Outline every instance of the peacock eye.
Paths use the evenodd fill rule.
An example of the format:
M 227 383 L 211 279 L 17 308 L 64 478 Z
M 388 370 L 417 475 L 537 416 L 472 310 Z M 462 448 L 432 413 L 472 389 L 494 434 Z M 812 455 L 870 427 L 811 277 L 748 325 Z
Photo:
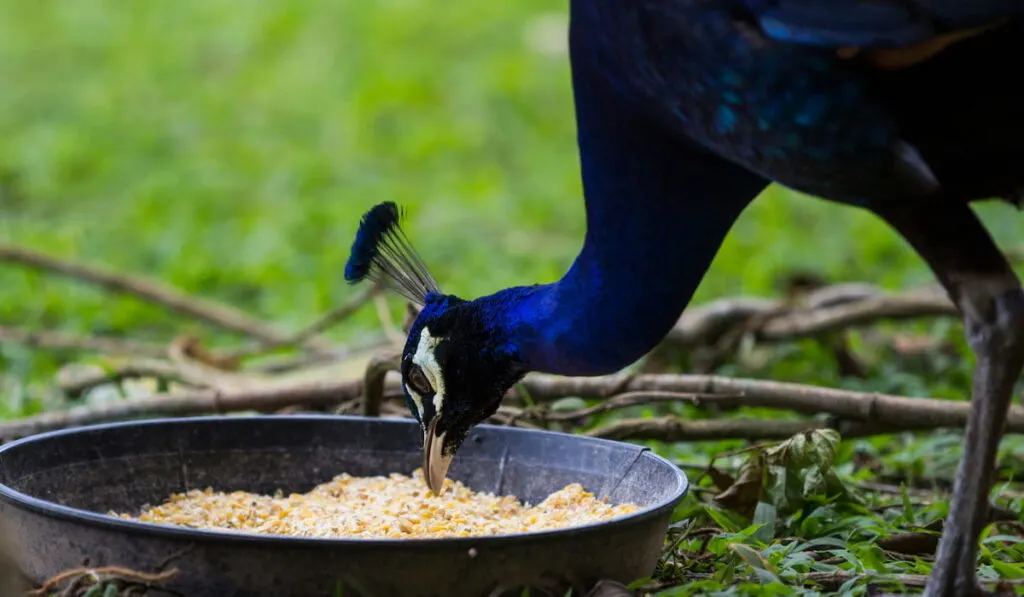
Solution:
M 426 396 L 433 393 L 434 391 L 422 370 L 419 366 L 414 364 L 409 369 L 407 382 L 411 389 L 421 396 Z

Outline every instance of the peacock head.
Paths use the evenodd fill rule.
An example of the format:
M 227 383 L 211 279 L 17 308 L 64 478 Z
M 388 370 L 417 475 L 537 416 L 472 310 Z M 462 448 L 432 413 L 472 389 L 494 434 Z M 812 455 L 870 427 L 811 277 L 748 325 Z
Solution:
M 509 342 L 500 321 L 504 298 L 501 293 L 469 301 L 442 292 L 401 228 L 402 211 L 391 201 L 375 205 L 362 217 L 345 271 L 345 277 L 351 284 L 368 279 L 401 295 L 422 308 L 411 326 L 402 354 L 400 369 L 403 390 L 408 408 L 420 424 L 423 434 L 423 473 L 429 489 L 439 494 L 453 458 L 472 427 L 494 414 L 507 390 L 525 375 L 526 368 L 516 347 Z

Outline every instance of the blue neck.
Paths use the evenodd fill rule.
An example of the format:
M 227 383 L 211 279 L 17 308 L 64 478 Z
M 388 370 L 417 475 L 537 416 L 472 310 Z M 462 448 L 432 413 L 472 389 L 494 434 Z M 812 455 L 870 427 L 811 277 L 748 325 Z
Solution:
M 587 229 L 583 249 L 562 279 L 552 284 L 507 289 L 478 301 L 498 329 L 519 351 L 530 370 L 567 375 L 597 375 L 615 372 L 639 359 L 663 339 L 693 295 L 734 220 L 767 183 L 763 179 L 704 152 L 655 122 L 591 71 L 591 44 L 575 26 L 570 35 L 573 54 L 573 83 L 583 186 L 586 199 Z

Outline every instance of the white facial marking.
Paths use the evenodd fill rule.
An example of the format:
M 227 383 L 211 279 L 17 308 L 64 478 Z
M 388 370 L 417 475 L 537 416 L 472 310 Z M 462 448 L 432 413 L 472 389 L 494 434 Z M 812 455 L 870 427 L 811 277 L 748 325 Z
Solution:
M 433 352 L 441 340 L 432 336 L 425 326 L 421 333 L 417 347 L 412 359 L 413 363 L 419 365 L 431 383 L 435 391 L 433 402 L 435 413 L 440 413 L 443 402 L 445 391 L 443 377 L 438 363 Z

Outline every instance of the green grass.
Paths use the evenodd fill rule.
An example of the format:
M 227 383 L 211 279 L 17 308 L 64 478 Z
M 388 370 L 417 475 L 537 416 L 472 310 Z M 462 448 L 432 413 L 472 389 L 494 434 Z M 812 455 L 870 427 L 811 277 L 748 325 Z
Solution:
M 584 233 L 567 58 L 543 31 L 565 8 L 537 0 L 507 3 L 388 0 L 370 3 L 269 0 L 243 4 L 221 0 L 133 3 L 93 0 L 0 2 L 0 240 L 160 278 L 183 289 L 228 302 L 287 328 L 297 328 L 352 294 L 340 275 L 358 218 L 370 205 L 386 199 L 408 204 L 410 235 L 446 290 L 470 298 L 508 285 L 555 280 L 575 257 Z M 772 294 L 777 276 L 792 268 L 815 269 L 834 281 L 863 280 L 893 288 L 932 280 L 929 271 L 898 237 L 869 214 L 771 188 L 745 213 L 732 231 L 697 294 L 698 301 L 739 293 Z M 0 264 L 0 324 L 166 338 L 200 327 L 152 306 L 53 277 Z M 726 372 L 907 393 L 962 397 L 969 368 L 957 328 L 938 324 L 918 328 L 953 338 L 960 348 L 958 359 L 934 359 L 913 370 L 886 358 L 873 363 L 868 380 L 838 379 L 823 351 L 810 341 L 783 348 L 756 372 L 725 367 Z M 848 475 L 853 445 L 875 452 L 888 471 L 920 470 L 934 464 L 936 435 L 919 439 L 899 437 L 844 444 L 839 467 Z M 0 345 L 0 363 L 9 397 L 50 377 L 61 361 L 50 354 Z M 1010 208 L 987 204 L 979 209 L 1005 247 L 1018 243 L 1022 220 Z M 753 581 L 740 563 L 729 567 L 733 594 L 802 594 Z M 702 459 L 735 443 L 660 447 L 679 458 Z M 377 322 L 370 309 L 333 334 L 345 339 L 373 329 Z M 804 538 L 830 535 L 803 522 Z M 1015 567 L 1003 575 L 1024 574 L 1018 548 Z M 944 452 L 955 463 L 958 443 Z M 907 567 L 882 558 L 882 567 Z M 709 574 L 727 569 L 709 563 Z

